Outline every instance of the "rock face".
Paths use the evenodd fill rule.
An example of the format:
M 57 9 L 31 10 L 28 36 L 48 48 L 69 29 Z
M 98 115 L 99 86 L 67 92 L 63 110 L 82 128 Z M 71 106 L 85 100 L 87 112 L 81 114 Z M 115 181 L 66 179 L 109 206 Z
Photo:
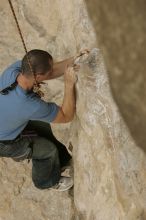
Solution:
M 127 0 L 117 1 L 111 0 L 107 1 L 93 0 L 85 0 L 88 7 L 89 14 L 92 19 L 95 28 L 98 41 L 99 45 L 103 49 L 105 62 L 109 73 L 112 90 L 114 97 L 125 120 L 134 138 L 138 145 L 146 151 L 146 137 L 145 133 L 146 127 L 146 83 L 145 85 L 146 77 L 145 71 L 146 67 L 145 57 L 146 45 L 146 40 L 145 36 L 146 32 L 146 12 L 146 4 L 145 0 L 135 1 L 137 0 L 129 0 L 127 5 Z
M 19 163 L 14 162 L 10 159 L 0 158 L 0 180 L 1 184 L 0 191 L 0 219 L 5 220 L 94 220 L 142 220 L 146 219 L 146 179 L 145 175 L 146 163 L 145 156 L 142 150 L 137 147 L 121 117 L 111 94 L 108 78 L 101 52 L 97 49 L 93 49 L 89 55 L 75 61 L 82 66 L 78 74 L 77 91 L 77 114 L 72 124 L 64 125 L 52 125 L 54 132 L 58 138 L 68 146 L 70 141 L 73 146 L 74 174 L 74 192 L 56 193 L 45 190 L 43 191 L 36 189 L 33 185 L 31 179 L 31 162 L 29 165 L 26 161 Z M 32 0 L 18 0 L 13 2 L 27 45 L 28 49 L 40 48 L 49 51 L 55 59 L 60 60 L 73 55 L 82 48 L 93 48 L 96 44 L 96 38 L 90 20 L 87 15 L 85 4 L 82 0 L 52 0 Z M 0 53 L 0 65 L 2 70 L 10 63 L 23 57 L 24 51 L 8 5 L 7 1 L 1 0 L 0 9 L 0 46 L 2 53 Z M 48 81 L 48 86 L 44 88 L 46 95 L 44 99 L 61 103 L 63 96 L 63 78 Z
M 74 190 L 74 200 L 77 213 L 78 219 L 88 220 L 92 219 L 101 220 L 127 220 L 146 219 L 146 181 L 145 174 L 146 164 L 145 155 L 141 149 L 137 147 L 130 134 L 120 114 L 111 94 L 108 77 L 100 50 L 94 48 L 89 55 L 84 57 L 76 62 L 81 64 L 81 69 L 78 75 L 77 94 L 77 114 L 76 119 L 71 127 L 72 131 L 70 140 L 74 148 L 73 156 L 74 160 L 74 179 L 75 183 Z

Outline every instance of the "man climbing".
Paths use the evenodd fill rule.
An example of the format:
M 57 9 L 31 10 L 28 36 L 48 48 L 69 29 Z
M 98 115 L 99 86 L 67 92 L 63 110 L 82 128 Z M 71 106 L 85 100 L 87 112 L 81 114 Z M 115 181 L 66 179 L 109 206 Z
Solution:
M 69 122 L 73 119 L 75 111 L 75 89 L 76 77 L 75 73 L 78 69 L 78 67 L 71 67 L 73 64 L 73 58 L 54 64 L 52 56 L 46 51 L 34 49 L 28 52 L 21 61 L 18 61 L 8 67 L 0 77 L 0 157 L 10 157 L 17 161 L 20 161 L 26 159 L 32 159 L 32 179 L 35 186 L 40 189 L 48 189 L 52 188 L 58 190 L 63 191 L 67 190 L 73 186 L 73 181 L 71 177 L 62 177 L 61 172 L 70 161 L 71 157 L 66 148 L 66 147 L 55 138 L 51 130 L 50 123 L 65 123 Z M 54 103 L 48 103 L 42 100 L 34 91 L 35 85 L 41 83 L 42 81 L 56 78 L 64 74 L 64 83 L 65 83 L 63 104 L 60 106 Z

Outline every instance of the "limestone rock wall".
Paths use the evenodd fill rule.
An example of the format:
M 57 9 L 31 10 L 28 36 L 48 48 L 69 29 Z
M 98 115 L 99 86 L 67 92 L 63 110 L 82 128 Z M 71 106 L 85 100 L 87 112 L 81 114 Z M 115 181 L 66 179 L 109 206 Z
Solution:
M 142 220 L 146 219 L 146 181 L 145 172 L 146 166 L 145 153 L 137 146 L 130 135 L 129 131 L 120 115 L 119 111 L 113 99 L 110 88 L 108 76 L 106 70 L 102 56 L 102 52 L 98 49 L 93 49 L 90 54 L 76 61 L 81 65 L 80 73 L 78 74 L 77 93 L 77 115 L 71 127 L 72 132 L 71 134 L 70 141 L 74 148 L 73 154 L 74 162 L 74 179 L 75 183 L 74 190 L 74 201 L 77 212 L 78 219 L 88 220 L 92 219 L 101 220 Z
M 136 145 L 132 139 L 127 128 L 120 115 L 117 107 L 112 97 L 109 84 L 108 77 L 100 50 L 94 49 L 89 56 L 77 61 L 81 66 L 81 70 L 78 74 L 77 93 L 77 113 L 76 117 L 72 123 L 67 125 L 52 125 L 54 132 L 59 139 L 68 146 L 70 141 L 73 146 L 74 174 L 74 191 L 62 193 L 56 193 L 48 191 L 41 191 L 33 187 L 31 179 L 31 161 L 29 165 L 26 161 L 20 163 L 16 163 L 10 159 L 0 158 L 0 181 L 1 185 L 0 190 L 0 219 L 5 220 L 78 220 L 137 220 L 143 220 L 146 218 L 145 214 L 146 200 L 146 183 L 145 174 L 146 162 L 144 153 Z M 21 25 L 28 49 L 40 48 L 49 51 L 57 61 L 73 55 L 82 48 L 93 48 L 96 44 L 96 38 L 89 18 L 83 0 L 40 0 L 18 0 L 13 1 L 20 24 Z M 0 7 L 0 59 L 0 63 L 1 71 L 10 63 L 23 57 L 24 51 L 7 1 L 1 0 Z M 47 86 L 43 87 L 46 93 L 45 99 L 61 103 L 63 96 L 63 78 L 49 81 Z
M 145 85 L 146 77 L 145 71 L 146 69 L 146 64 L 145 60 L 146 54 L 146 21 L 145 23 L 146 17 L 146 1 L 142 0 L 136 1 L 138 0 L 116 0 L 118 1 L 110 0 L 106 1 L 94 0 L 85 0 L 88 7 L 88 11 L 94 25 L 95 30 L 96 34 L 101 49 L 103 49 L 104 57 L 110 78 L 110 82 L 113 94 L 115 99 L 124 118 L 134 138 L 138 145 L 146 151 L 146 137 L 145 133 L 146 127 L 146 83 Z

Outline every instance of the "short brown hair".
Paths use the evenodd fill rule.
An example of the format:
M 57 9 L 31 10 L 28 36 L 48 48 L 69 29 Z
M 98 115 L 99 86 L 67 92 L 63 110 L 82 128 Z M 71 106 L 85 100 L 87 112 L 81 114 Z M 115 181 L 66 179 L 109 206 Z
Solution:
M 37 49 L 34 49 L 30 51 L 23 57 L 22 62 L 22 67 L 21 65 L 22 73 L 23 74 L 28 76 L 32 74 L 28 60 L 29 59 L 32 69 L 33 73 L 36 74 L 46 74 L 50 69 L 51 71 L 51 66 L 50 61 L 54 60 L 53 59 L 51 55 L 46 51 L 41 50 Z M 28 56 L 28 59 L 27 58 Z

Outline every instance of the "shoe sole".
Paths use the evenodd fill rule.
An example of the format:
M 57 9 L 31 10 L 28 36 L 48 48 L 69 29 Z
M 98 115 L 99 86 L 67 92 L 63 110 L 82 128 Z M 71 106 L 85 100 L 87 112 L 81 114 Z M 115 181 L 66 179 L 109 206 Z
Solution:
M 73 183 L 68 186 L 68 187 L 64 189 L 60 189 L 50 188 L 50 190 L 63 192 L 68 190 L 72 188 L 74 184 L 75 183 Z

